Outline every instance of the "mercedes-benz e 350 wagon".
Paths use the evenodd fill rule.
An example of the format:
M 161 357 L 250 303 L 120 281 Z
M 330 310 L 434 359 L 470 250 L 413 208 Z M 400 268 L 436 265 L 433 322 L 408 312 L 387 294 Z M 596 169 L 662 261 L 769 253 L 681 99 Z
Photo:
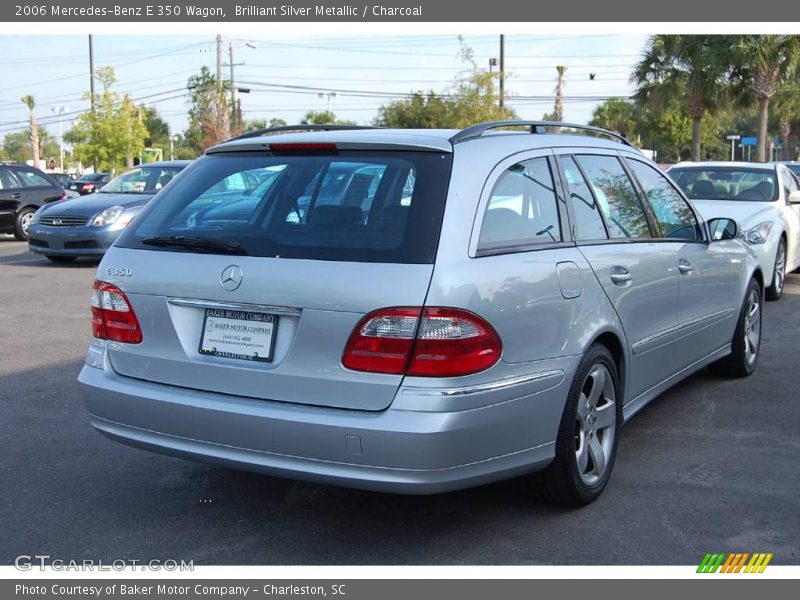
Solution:
M 619 135 L 591 128 L 539 122 L 494 122 L 461 130 L 348 129 L 299 127 L 258 132 L 215 146 L 188 168 L 130 224 L 101 262 L 90 303 L 94 338 L 79 378 L 93 426 L 110 438 L 145 449 L 280 476 L 385 491 L 430 494 L 529 473 L 545 497 L 574 506 L 592 501 L 604 490 L 613 467 L 621 424 L 668 387 L 707 365 L 736 377 L 752 374 L 759 357 L 764 277 L 751 250 L 737 239 L 737 223 L 723 218 L 705 223 L 670 179 Z

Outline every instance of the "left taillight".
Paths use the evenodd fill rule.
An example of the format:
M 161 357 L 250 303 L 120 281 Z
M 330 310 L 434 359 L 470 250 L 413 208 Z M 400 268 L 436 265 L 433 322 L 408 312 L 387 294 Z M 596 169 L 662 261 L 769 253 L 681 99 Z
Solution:
M 91 298 L 92 332 L 96 338 L 134 344 L 142 342 L 142 332 L 136 316 L 131 305 L 126 296 L 117 286 L 101 281 L 95 281 Z

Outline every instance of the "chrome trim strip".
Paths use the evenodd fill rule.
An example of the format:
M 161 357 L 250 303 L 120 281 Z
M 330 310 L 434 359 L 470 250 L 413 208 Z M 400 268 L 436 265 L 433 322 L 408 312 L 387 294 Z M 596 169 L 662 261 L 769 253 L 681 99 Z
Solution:
M 735 313 L 735 308 L 730 308 L 685 322 L 635 342 L 632 346 L 633 353 L 637 355 L 660 346 L 659 341 L 670 336 L 695 327 L 702 324 L 700 329 L 718 322 L 730 316 Z M 668 339 L 663 342 L 668 343 Z
M 505 388 L 532 382 L 552 377 L 563 377 L 565 372 L 559 369 L 530 375 L 519 376 L 486 383 L 454 388 L 425 388 L 409 386 L 402 389 L 402 394 L 409 394 L 427 396 L 449 397 L 494 391 Z
M 282 315 L 300 316 L 303 310 L 295 308 L 273 305 L 264 305 L 217 301 L 200 300 L 181 298 L 167 298 L 167 303 L 178 306 L 204 309 L 209 308 L 214 309 L 256 311 Z

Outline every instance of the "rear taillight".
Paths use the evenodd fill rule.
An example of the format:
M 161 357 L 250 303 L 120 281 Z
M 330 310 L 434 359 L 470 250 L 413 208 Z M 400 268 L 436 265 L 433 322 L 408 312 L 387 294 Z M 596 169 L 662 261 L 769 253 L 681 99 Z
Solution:
M 494 365 L 501 356 L 502 346 L 499 336 L 487 322 L 475 314 L 461 309 L 433 307 L 422 309 L 414 307 L 400 307 L 383 309 L 370 313 L 359 322 L 349 339 L 342 360 L 343 365 L 347 368 L 360 371 L 430 377 L 450 377 L 467 375 L 484 370 Z
M 81 189 L 85 191 L 86 190 L 90 190 L 94 188 L 94 184 L 88 183 L 84 183 L 83 185 L 82 183 Z
M 125 294 L 117 287 L 111 284 L 95 280 L 91 299 L 92 329 L 93 337 L 127 343 L 140 343 L 142 339 L 141 329 L 135 314 Z

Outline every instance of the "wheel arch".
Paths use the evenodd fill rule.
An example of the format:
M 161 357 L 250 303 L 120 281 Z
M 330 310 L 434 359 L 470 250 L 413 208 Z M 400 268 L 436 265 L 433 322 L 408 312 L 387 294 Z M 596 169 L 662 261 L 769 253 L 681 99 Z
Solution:
M 627 379 L 628 359 L 623 335 L 619 332 L 609 329 L 604 329 L 595 336 L 587 346 L 587 350 L 593 344 L 598 343 L 606 347 L 609 351 L 614 359 L 618 373 L 623 400 L 624 405 L 627 387 Z

